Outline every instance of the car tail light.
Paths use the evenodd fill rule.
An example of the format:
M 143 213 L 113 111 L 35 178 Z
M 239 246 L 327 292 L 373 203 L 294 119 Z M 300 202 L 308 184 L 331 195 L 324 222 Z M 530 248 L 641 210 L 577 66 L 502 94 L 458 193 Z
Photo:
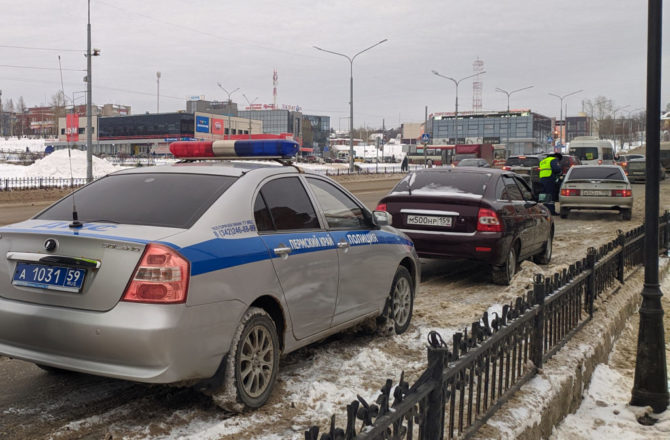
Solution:
M 511 169 L 511 166 L 503 166 L 502 169 L 508 171 L 512 170 Z
M 385 203 L 379 203 L 376 208 L 375 210 L 380 211 L 387 211 L 387 204 Z
M 578 189 L 568 188 L 564 188 L 560 190 L 560 195 L 565 196 L 569 196 L 567 197 L 574 196 L 579 196 L 580 194 L 580 190 Z
M 632 190 L 630 189 L 619 189 L 615 190 L 612 190 L 611 195 L 613 197 L 631 197 L 632 195 Z
M 182 303 L 186 301 L 187 292 L 190 275 L 190 263 L 176 251 L 166 246 L 150 242 L 146 247 L 143 255 L 131 278 L 130 282 L 123 295 L 122 301 L 149 303 Z
M 480 208 L 478 214 L 477 231 L 484 232 L 503 232 L 503 226 L 496 212 L 492 210 L 484 208 Z
M 627 162 L 621 162 L 620 166 L 622 167 L 626 167 L 627 166 Z

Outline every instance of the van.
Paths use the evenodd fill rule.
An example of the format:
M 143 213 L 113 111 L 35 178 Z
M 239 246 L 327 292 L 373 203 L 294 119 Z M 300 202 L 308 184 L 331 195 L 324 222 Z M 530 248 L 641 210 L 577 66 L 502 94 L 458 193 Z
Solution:
M 609 141 L 600 139 L 594 136 L 583 136 L 581 137 L 576 137 L 570 142 L 569 149 L 569 154 L 577 157 L 580 161 L 582 165 L 615 165 L 613 144 Z

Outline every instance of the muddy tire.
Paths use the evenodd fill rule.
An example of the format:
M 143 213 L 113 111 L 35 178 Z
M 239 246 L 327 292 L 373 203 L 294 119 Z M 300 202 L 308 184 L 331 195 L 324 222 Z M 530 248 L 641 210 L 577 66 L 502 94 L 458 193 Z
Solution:
M 222 390 L 212 393 L 212 398 L 217 405 L 226 410 L 233 412 L 240 412 L 247 408 L 252 409 L 260 407 L 268 400 L 276 380 L 279 363 L 279 343 L 275 323 L 265 311 L 259 308 L 252 307 L 245 314 L 236 332 L 231 349 L 227 357 L 226 376 Z
M 410 325 L 413 311 L 413 302 L 415 294 L 415 288 L 413 280 L 407 268 L 403 266 L 399 266 L 394 277 L 390 293 L 387 299 L 383 315 L 377 318 L 377 332 L 384 335 L 389 335 L 393 333 L 400 334 L 404 333 Z
M 510 248 L 506 259 L 502 266 L 493 267 L 492 272 L 492 279 L 495 284 L 504 285 L 509 285 L 517 269 L 517 254 L 515 245 L 513 244 Z
M 533 257 L 533 261 L 538 264 L 543 265 L 549 264 L 551 260 L 553 248 L 553 231 L 551 231 L 548 239 L 545 243 L 541 252 Z
M 631 220 L 632 218 L 632 210 L 630 209 L 622 209 L 621 211 L 621 215 L 623 220 Z
M 560 208 L 560 218 L 564 219 L 568 218 L 569 213 L 569 209 L 567 208 Z

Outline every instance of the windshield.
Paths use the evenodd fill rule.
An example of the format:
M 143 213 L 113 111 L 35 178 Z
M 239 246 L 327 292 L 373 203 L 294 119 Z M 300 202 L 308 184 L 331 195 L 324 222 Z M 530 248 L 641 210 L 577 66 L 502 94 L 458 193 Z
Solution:
M 621 169 L 614 167 L 598 166 L 588 167 L 580 166 L 571 168 L 571 171 L 567 180 L 612 180 L 625 181 L 625 177 Z
M 237 178 L 228 176 L 191 174 L 142 173 L 111 175 L 97 180 L 74 193 L 79 220 L 83 222 L 100 222 L 183 228 L 189 228 L 209 207 Z M 71 221 L 73 217 L 73 196 L 69 195 L 35 218 L 45 220 L 60 220 Z
M 410 189 L 412 194 L 420 193 L 443 194 L 464 194 L 482 196 L 486 190 L 486 186 L 491 178 L 491 174 L 487 173 L 469 172 L 442 171 L 436 172 L 426 172 L 418 171 L 407 176 L 396 185 L 392 192 L 408 192 Z
M 599 158 L 598 151 L 598 147 L 575 147 L 570 150 L 571 154 L 576 156 L 580 160 L 596 160 Z

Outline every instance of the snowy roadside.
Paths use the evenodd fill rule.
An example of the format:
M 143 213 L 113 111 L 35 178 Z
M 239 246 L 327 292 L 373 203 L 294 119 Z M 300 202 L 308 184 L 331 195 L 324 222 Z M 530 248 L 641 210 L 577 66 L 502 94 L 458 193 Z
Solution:
M 640 267 L 632 276 L 611 295 L 601 298 L 596 305 L 598 309 L 593 320 L 568 342 L 553 358 L 546 362 L 539 374 L 525 385 L 510 401 L 500 409 L 474 437 L 478 439 L 525 439 L 550 438 L 554 440 L 617 438 L 621 440 L 670 438 L 670 410 L 654 416 L 649 408 L 633 407 L 629 405 L 633 383 L 637 342 L 638 310 L 644 277 L 644 268 Z M 669 260 L 663 257 L 660 264 L 663 277 L 662 289 L 666 292 L 663 303 L 666 310 L 670 307 L 670 298 L 666 295 L 670 291 Z M 654 426 L 645 426 L 638 423 L 637 418 L 647 413 L 659 420 Z M 665 331 L 667 336 L 670 325 L 666 318 Z M 553 422 L 567 416 L 554 428 Z M 666 361 L 670 358 L 666 347 Z

